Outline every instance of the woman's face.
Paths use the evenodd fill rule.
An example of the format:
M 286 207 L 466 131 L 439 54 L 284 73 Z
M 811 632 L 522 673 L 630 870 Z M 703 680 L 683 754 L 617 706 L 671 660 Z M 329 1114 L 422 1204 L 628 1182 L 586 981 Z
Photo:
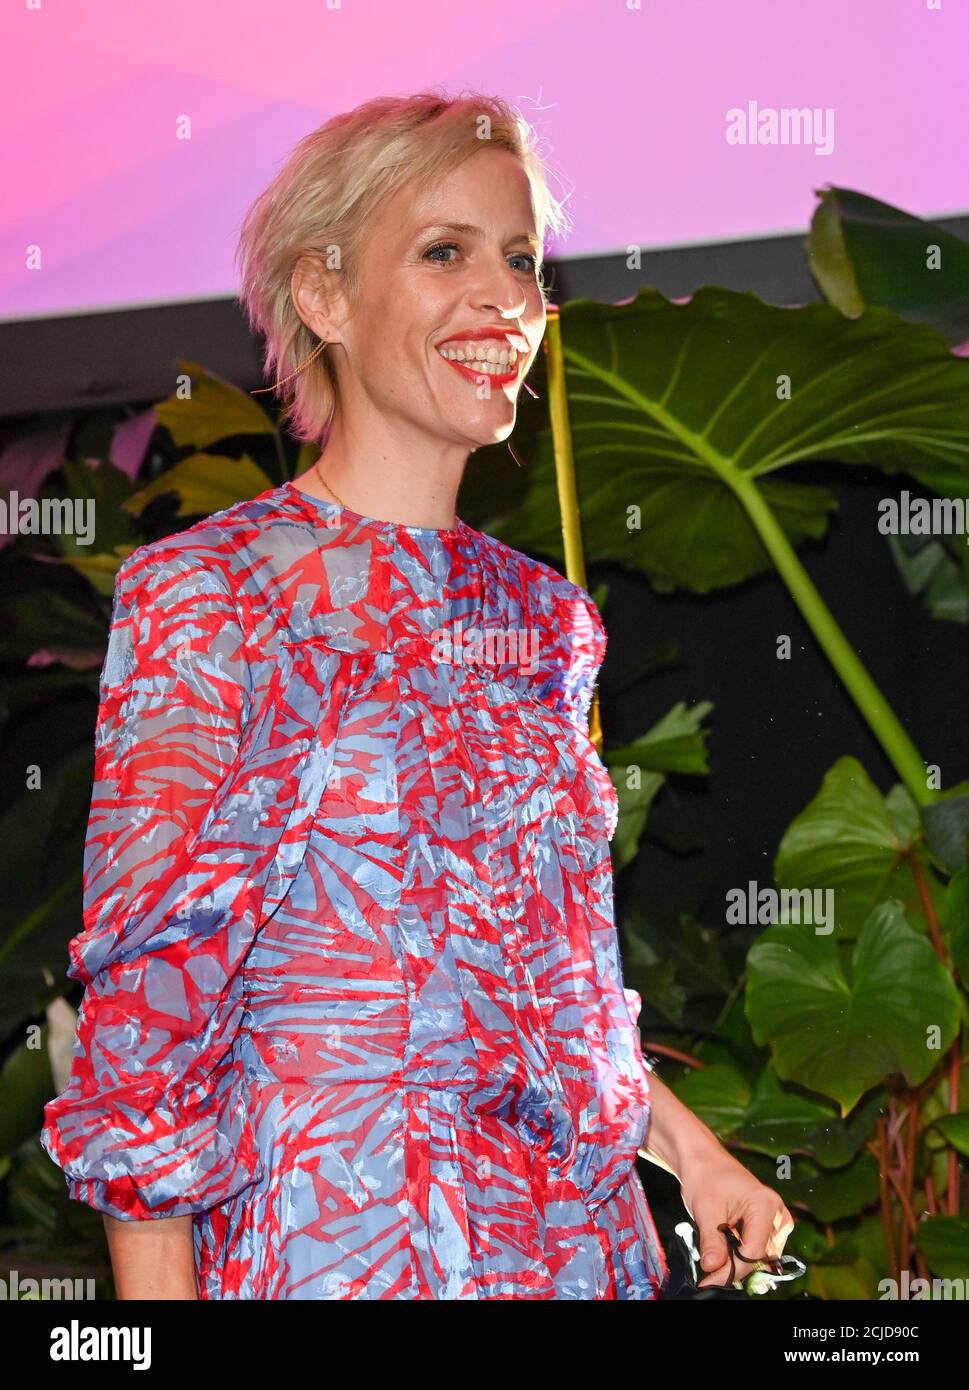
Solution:
M 359 298 L 338 327 L 341 347 L 330 351 L 339 376 L 341 410 L 345 418 L 374 410 L 467 451 L 507 438 L 514 426 L 518 393 L 543 337 L 547 315 L 538 277 L 541 254 L 527 176 L 514 156 L 504 149 L 484 147 L 433 186 L 407 186 L 385 202 L 372 223 L 362 254 Z

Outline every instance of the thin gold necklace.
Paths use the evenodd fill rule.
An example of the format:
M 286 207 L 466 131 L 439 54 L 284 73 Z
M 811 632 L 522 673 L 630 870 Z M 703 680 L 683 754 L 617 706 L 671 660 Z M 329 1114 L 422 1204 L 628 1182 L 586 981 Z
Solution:
M 319 480 L 341 507 L 348 511 L 352 510 L 347 505 L 335 492 L 332 488 L 326 481 L 321 472 L 319 467 L 321 458 L 316 461 L 313 469 Z M 456 515 L 452 524 L 448 529 L 455 530 L 458 525 L 458 519 Z
M 323 477 L 319 467 L 320 461 L 319 458 L 314 466 L 314 470 L 319 480 L 323 485 L 331 494 L 341 507 L 346 510 L 350 510 L 342 500 L 337 495 Z

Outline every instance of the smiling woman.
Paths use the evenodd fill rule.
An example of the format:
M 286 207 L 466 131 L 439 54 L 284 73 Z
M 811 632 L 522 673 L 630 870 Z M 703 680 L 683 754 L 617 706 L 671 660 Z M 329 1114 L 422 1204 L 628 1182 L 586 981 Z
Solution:
M 545 325 L 545 301 L 531 244 L 543 234 L 536 225 L 533 187 L 518 157 L 494 139 L 494 121 L 491 139 L 458 144 L 456 165 L 439 170 L 432 183 L 413 177 L 387 196 L 366 216 L 370 236 L 357 250 L 340 255 L 340 272 L 302 256 L 292 275 L 292 305 L 301 322 L 328 345 L 325 360 L 334 400 L 332 419 L 327 422 L 324 472 L 329 492 L 378 517 L 434 522 L 453 518 L 453 505 L 469 451 L 507 437 L 514 428 L 518 391 L 540 345 Z M 365 469 L 353 464 L 360 451 L 347 445 L 351 424 L 358 439 L 363 428 L 376 447 Z M 472 128 L 469 115 L 455 133 Z
M 791 1220 L 779 1198 L 748 1175 L 645 1067 L 636 1030 L 639 996 L 624 988 L 614 920 L 610 849 L 618 798 L 585 727 L 606 634 L 590 594 L 551 568 L 468 526 L 453 510 L 468 455 L 513 430 L 518 392 L 542 340 L 547 309 L 537 261 L 549 225 L 562 225 L 523 123 L 497 98 L 420 96 L 371 102 L 307 136 L 249 214 L 242 229 L 243 301 L 266 339 L 266 364 L 296 383 L 286 412 L 299 439 L 326 443 L 312 472 L 132 553 L 119 571 L 101 698 L 85 871 L 85 931 L 71 943 L 72 975 L 86 984 L 70 1081 L 47 1109 L 43 1145 L 67 1173 L 72 1195 L 105 1213 L 119 1297 L 235 1299 L 655 1299 L 667 1266 L 634 1164 L 640 1145 L 681 1176 L 712 1275 L 728 1269 L 718 1222 L 739 1222 L 747 1249 L 777 1254 Z
M 380 98 L 334 118 L 300 142 L 279 174 L 248 211 L 240 236 L 241 297 L 254 327 L 265 336 L 265 369 L 290 387 L 284 418 L 298 439 L 321 441 L 337 405 L 361 380 L 383 401 L 392 383 L 400 386 L 413 405 L 443 389 L 444 378 L 427 375 L 436 345 L 489 326 L 521 338 L 518 381 L 525 377 L 544 332 L 545 300 L 539 272 L 546 237 L 567 231 L 568 217 L 550 190 L 533 134 L 522 117 L 500 99 L 473 94 L 454 100 L 427 92 L 411 98 Z M 471 447 L 494 440 L 496 426 L 510 433 L 516 390 L 494 402 L 490 439 L 475 437 Z M 469 281 L 485 302 L 472 305 L 467 296 Z M 307 361 L 322 339 L 328 346 L 314 361 Z M 459 409 L 472 408 L 476 393 L 468 392 Z M 338 462 L 331 437 L 328 463 Z M 455 400 L 447 399 L 440 412 L 447 416 Z

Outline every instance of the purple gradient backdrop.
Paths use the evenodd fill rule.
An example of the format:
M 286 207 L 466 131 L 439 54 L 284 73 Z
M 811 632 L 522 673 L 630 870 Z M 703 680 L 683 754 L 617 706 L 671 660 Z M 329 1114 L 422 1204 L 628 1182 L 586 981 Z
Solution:
M 814 190 L 829 182 L 856 188 L 927 217 L 969 210 L 965 75 L 969 68 L 969 0 L 871 0 L 643 0 L 639 10 L 620 0 L 491 0 L 487 6 L 464 7 L 437 0 L 346 0 L 335 10 L 321 0 L 43 0 L 40 11 L 13 0 L 0 11 L 4 80 L 0 86 L 5 174 L 0 223 L 0 316 L 7 318 L 232 295 L 235 236 L 244 211 L 297 139 L 332 115 L 377 94 L 413 92 L 431 84 L 498 92 L 519 105 L 543 138 L 557 192 L 569 191 L 574 232 L 553 250 L 574 256 L 803 230 L 815 205 Z M 835 149 L 827 156 L 808 146 L 728 146 L 726 112 L 751 101 L 763 106 L 834 108 Z M 29 246 L 42 248 L 42 270 L 25 268 Z M 192 140 L 176 139 L 176 121 L 191 116 Z

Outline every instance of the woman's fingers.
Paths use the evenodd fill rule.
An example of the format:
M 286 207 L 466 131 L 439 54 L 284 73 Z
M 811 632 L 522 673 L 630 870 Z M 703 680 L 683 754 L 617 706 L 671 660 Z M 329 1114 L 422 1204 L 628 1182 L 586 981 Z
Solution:
M 696 1219 L 700 1237 L 702 1269 L 705 1275 L 698 1286 L 723 1285 L 730 1280 L 731 1270 L 730 1253 L 726 1233 L 717 1228 L 722 1224 L 729 1224 L 736 1236 L 733 1253 L 733 1282 L 744 1279 L 766 1259 L 775 1258 L 782 1252 L 783 1245 L 794 1224 L 793 1219 L 778 1195 L 765 1187 L 762 1194 L 748 1199 L 743 1205 L 741 1215 L 732 1218 L 714 1210 L 712 1204 L 704 1204 L 704 1209 L 697 1212 Z

